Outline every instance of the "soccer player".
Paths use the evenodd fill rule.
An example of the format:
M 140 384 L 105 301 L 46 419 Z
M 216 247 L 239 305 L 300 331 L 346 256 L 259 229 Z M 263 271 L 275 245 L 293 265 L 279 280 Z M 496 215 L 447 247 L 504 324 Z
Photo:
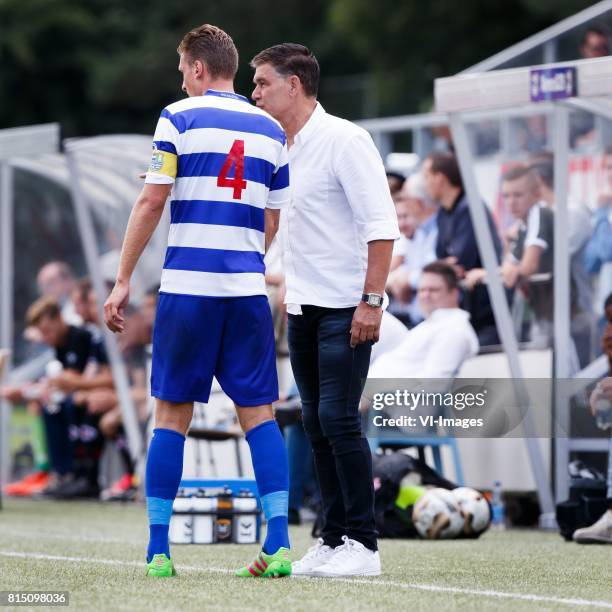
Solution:
M 168 545 L 168 529 L 173 503 L 181 479 L 185 436 L 192 417 L 194 401 L 208 402 L 213 375 L 236 404 L 237 414 L 248 443 L 268 528 L 263 549 L 255 561 L 237 572 L 240 577 L 290 575 L 288 527 L 288 470 L 285 446 L 270 405 L 279 397 L 272 320 L 266 296 L 263 255 L 277 228 L 281 208 L 287 203 L 289 182 L 285 136 L 278 123 L 233 90 L 233 81 L 238 65 L 238 53 L 230 36 L 215 26 L 206 24 L 186 34 L 178 47 L 184 91 L 190 96 L 163 109 L 155 132 L 151 162 L 142 191 L 135 204 L 127 227 L 115 286 L 105 305 L 105 323 L 114 332 L 124 331 L 124 310 L 128 302 L 130 279 L 138 259 L 160 219 L 166 199 L 172 190 L 171 224 L 154 329 L 151 386 L 156 402 L 156 425 L 146 461 L 146 493 L 150 530 L 146 572 L 151 576 L 170 576 L 176 574 Z

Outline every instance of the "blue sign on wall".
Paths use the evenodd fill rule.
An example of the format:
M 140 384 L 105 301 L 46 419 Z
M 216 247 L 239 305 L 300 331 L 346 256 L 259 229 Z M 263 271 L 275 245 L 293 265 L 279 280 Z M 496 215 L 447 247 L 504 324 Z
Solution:
M 532 69 L 530 73 L 530 96 L 532 102 L 546 101 L 563 99 L 576 96 L 577 94 L 577 79 L 576 68 L 572 66 L 570 67 L 565 67 L 538 69 Z

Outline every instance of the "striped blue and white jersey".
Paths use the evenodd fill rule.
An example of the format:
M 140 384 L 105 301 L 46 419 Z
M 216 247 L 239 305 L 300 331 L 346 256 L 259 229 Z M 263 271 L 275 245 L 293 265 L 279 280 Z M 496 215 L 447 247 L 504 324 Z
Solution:
M 265 251 L 264 208 L 281 208 L 289 202 L 289 175 L 285 134 L 279 124 L 265 112 L 250 104 L 245 97 L 232 93 L 209 90 L 205 95 L 187 98 L 169 105 L 161 113 L 154 136 L 152 159 L 146 177 L 146 183 L 173 184 L 171 199 L 171 222 L 167 250 L 161 278 L 161 292 L 186 295 L 235 297 L 266 294 L 264 257 Z

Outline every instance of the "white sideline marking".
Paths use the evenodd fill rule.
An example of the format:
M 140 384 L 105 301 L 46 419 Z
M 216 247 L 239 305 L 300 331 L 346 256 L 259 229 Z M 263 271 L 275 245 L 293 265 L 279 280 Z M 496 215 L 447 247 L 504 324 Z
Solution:
M 411 584 L 391 581 L 372 579 L 346 578 L 332 578 L 333 582 L 341 582 L 351 584 L 359 584 L 407 589 L 413 589 L 432 592 L 445 593 L 451 593 L 503 599 L 515 599 L 525 601 L 550 603 L 574 606 L 588 606 L 598 608 L 612 609 L 612 602 L 589 600 L 578 598 L 564 598 L 531 594 L 523 594 L 490 590 L 482 590 L 422 584 Z M 24 558 L 110 565 L 118 565 L 144 568 L 144 562 L 107 559 L 95 559 L 84 557 L 79 557 L 10 551 L 0 551 L 0 556 L 19 558 Z M 180 565 L 178 569 L 184 571 L 192 571 L 227 574 L 233 572 L 224 568 L 189 566 Z M 318 578 L 301 578 L 294 577 L 294 579 L 307 580 L 325 580 Z

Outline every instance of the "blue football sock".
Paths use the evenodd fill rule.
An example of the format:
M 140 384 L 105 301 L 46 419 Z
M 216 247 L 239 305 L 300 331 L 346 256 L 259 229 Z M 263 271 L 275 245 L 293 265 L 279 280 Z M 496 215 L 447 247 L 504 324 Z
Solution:
M 281 547 L 290 548 L 288 529 L 288 465 L 286 449 L 282 435 L 275 420 L 270 420 L 257 425 L 245 435 L 250 448 L 252 461 L 262 506 L 267 522 L 267 533 L 263 548 L 265 554 L 273 554 Z
M 146 472 L 146 494 L 147 508 L 150 530 L 150 539 L 147 554 L 147 562 L 151 561 L 153 555 L 163 553 L 169 557 L 168 533 L 173 503 L 181 480 L 183 465 L 183 456 L 185 437 L 178 432 L 166 429 L 156 428 L 153 433 L 147 459 Z

